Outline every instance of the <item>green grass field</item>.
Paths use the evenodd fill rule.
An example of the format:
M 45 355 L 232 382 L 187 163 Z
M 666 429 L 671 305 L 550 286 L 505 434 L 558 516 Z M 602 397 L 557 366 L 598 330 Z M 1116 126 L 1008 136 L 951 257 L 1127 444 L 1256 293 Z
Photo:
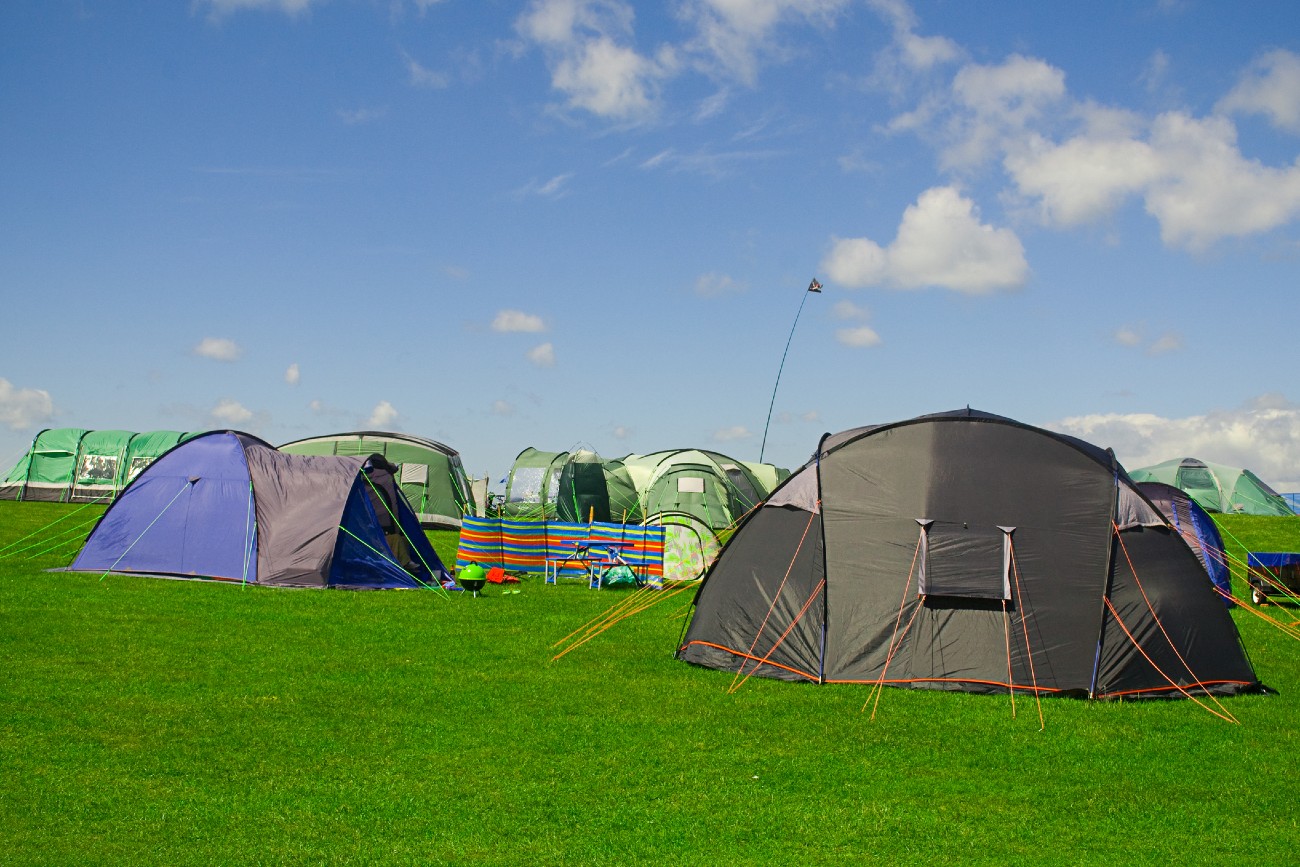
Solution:
M 9 864 L 391 863 L 396 864 L 823 864 L 973 862 L 1012 864 L 1294 864 L 1300 859 L 1296 796 L 1300 789 L 1300 644 L 1244 611 L 1235 614 L 1259 676 L 1279 694 L 1224 700 L 1241 724 L 1226 723 L 1188 701 L 1101 703 L 1059 698 L 1043 701 L 1044 730 L 1032 700 L 997 697 L 886 689 L 872 721 L 865 688 L 807 686 L 753 679 L 730 695 L 731 675 L 690 667 L 672 658 L 689 594 L 682 594 L 620 624 L 554 663 L 551 645 L 628 594 L 525 579 L 519 594 L 447 598 L 436 592 L 285 591 L 224 584 L 44 572 L 71 560 L 72 545 L 0 558 L 0 762 L 0 861 Z M 1232 518 L 1224 526 L 1252 549 L 1300 550 L 1300 520 Z M 0 503 L 0 548 L 75 509 L 52 504 Z M 94 515 L 91 509 L 36 535 L 54 542 L 60 528 Z M 454 534 L 435 534 L 440 553 L 451 557 Z M 1294 621 L 1300 610 L 1273 604 L 1271 613 Z

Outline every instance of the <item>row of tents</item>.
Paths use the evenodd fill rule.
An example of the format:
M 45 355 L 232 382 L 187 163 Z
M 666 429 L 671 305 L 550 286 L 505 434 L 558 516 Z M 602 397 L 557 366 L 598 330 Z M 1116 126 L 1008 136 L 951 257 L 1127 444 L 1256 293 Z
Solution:
M 1193 538 L 1214 523 L 1180 490 L 1136 483 L 1107 449 L 1005 418 L 968 409 L 825 435 L 810 461 L 750 506 L 699 586 L 677 655 L 685 661 L 734 673 L 822 683 L 865 683 L 929 689 L 1102 697 L 1209 696 L 1261 689 L 1227 607 L 1232 591 L 1199 560 Z M 400 469 L 381 455 L 294 455 L 240 431 L 215 431 L 192 436 L 149 464 L 105 512 L 69 569 L 204 578 L 272 585 L 363 588 L 441 586 L 450 579 L 399 488 Z
M 0 480 L 0 499 L 66 502 L 106 502 L 115 498 L 152 462 L 176 446 L 198 436 L 201 432 L 100 430 L 60 428 L 39 431 L 25 455 Z M 458 452 L 448 445 L 424 438 L 393 432 L 358 431 L 302 439 L 281 445 L 278 450 L 289 454 L 359 456 L 380 455 L 397 467 L 398 483 L 421 524 L 427 527 L 459 527 L 462 516 L 475 512 L 475 495 Z

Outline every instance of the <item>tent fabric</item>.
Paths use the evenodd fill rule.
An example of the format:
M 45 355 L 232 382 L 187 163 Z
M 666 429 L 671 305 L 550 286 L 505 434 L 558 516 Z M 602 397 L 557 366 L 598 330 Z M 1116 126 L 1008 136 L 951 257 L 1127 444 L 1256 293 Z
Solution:
M 1206 512 L 1288 516 L 1295 514 L 1284 498 L 1249 470 L 1187 457 L 1133 470 L 1129 474 L 1135 482 L 1162 482 L 1185 490 Z
M 195 435 L 174 431 L 153 431 L 138 433 L 120 430 L 89 430 L 77 428 L 45 429 L 37 434 L 28 452 L 0 481 L 0 499 L 41 500 L 63 502 L 90 502 L 111 500 L 148 464 L 180 441 Z
M 422 525 L 431 528 L 458 528 L 464 515 L 475 513 L 478 507 L 459 452 L 450 446 L 430 439 L 401 433 L 378 431 L 355 431 L 311 437 L 283 444 L 278 449 L 289 454 L 314 455 L 368 456 L 377 453 L 396 466 L 403 494 L 416 512 Z
M 678 657 L 693 664 L 767 677 L 822 683 L 878 683 L 903 687 L 986 692 L 1017 690 L 1101 697 L 1179 695 L 1186 691 L 1230 693 L 1260 688 L 1230 616 L 1185 541 L 1161 522 L 1135 521 L 1118 530 L 1121 500 L 1142 497 L 1112 454 L 1091 444 L 986 413 L 963 410 L 825 436 L 812 461 L 742 523 L 702 582 Z M 918 587 L 923 571 L 930 591 Z
M 1224 598 L 1227 607 L 1233 607 L 1231 583 L 1227 557 L 1220 533 L 1212 518 L 1185 492 L 1171 485 L 1157 482 L 1141 482 L 1136 486 L 1160 511 L 1172 527 L 1183 536 L 1213 584 Z
M 200 435 L 175 446 L 141 473 L 103 515 L 71 566 L 70 570 L 203 577 L 273 586 L 377 588 L 419 587 L 449 579 L 405 499 L 399 496 L 394 505 L 418 560 L 409 570 L 395 558 L 368 495 L 368 458 L 289 455 L 246 433 L 220 430 Z

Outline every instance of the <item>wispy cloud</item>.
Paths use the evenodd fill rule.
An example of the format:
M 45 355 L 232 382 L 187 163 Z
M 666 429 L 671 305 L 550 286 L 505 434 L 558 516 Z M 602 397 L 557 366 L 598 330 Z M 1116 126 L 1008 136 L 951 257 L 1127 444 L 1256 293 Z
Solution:
M 234 341 L 224 338 L 206 337 L 193 347 L 192 353 L 198 356 L 224 362 L 232 362 L 238 360 L 242 354 L 242 350 Z
M 284 374 L 284 379 L 286 383 L 292 386 L 298 385 L 300 380 L 300 369 L 299 364 L 295 362 L 289 365 Z
M 513 195 L 517 198 L 539 197 L 557 199 L 569 194 L 569 182 L 574 178 L 574 173 L 562 173 L 544 181 L 532 180 L 513 191 Z
M 493 402 L 490 411 L 492 415 L 507 417 L 514 415 L 516 411 L 515 405 L 505 400 L 498 399 Z
M 451 79 L 449 74 L 427 68 L 411 55 L 403 53 L 403 60 L 406 66 L 409 82 L 413 87 L 427 89 L 441 90 L 450 86 Z
M 512 309 L 503 309 L 498 312 L 491 323 L 491 330 L 504 333 L 533 333 L 544 332 L 546 328 L 543 318 L 534 314 Z
M 736 425 L 729 427 L 715 430 L 712 435 L 713 442 L 732 442 L 750 438 L 754 435 L 743 425 Z
M 52 398 L 47 391 L 39 389 L 17 388 L 7 379 L 0 377 L 0 423 L 13 430 L 21 430 L 43 424 L 54 416 L 54 408 Z
M 553 367 L 556 362 L 554 346 L 549 341 L 533 348 L 526 353 L 526 357 L 534 366 L 546 368 Z
M 695 284 L 695 293 L 700 296 L 710 298 L 742 293 L 748 290 L 748 284 L 738 281 L 728 275 L 715 272 L 710 272 L 697 277 Z
M 387 108 L 372 109 L 368 108 L 338 110 L 337 115 L 344 124 L 350 126 L 367 124 L 384 118 L 387 114 Z

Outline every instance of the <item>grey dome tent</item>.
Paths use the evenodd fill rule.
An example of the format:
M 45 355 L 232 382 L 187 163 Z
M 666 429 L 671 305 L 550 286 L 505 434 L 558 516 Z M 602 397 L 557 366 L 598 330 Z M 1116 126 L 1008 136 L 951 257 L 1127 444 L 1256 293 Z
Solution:
M 1080 440 L 970 409 L 824 436 L 811 462 L 793 475 L 740 525 L 697 591 L 692 618 L 677 653 L 680 659 L 706 667 L 795 681 L 858 683 L 977 692 L 1026 691 L 1105 698 L 1237 693 L 1261 688 L 1231 618 L 1190 548 L 1134 485 L 1111 453 Z

